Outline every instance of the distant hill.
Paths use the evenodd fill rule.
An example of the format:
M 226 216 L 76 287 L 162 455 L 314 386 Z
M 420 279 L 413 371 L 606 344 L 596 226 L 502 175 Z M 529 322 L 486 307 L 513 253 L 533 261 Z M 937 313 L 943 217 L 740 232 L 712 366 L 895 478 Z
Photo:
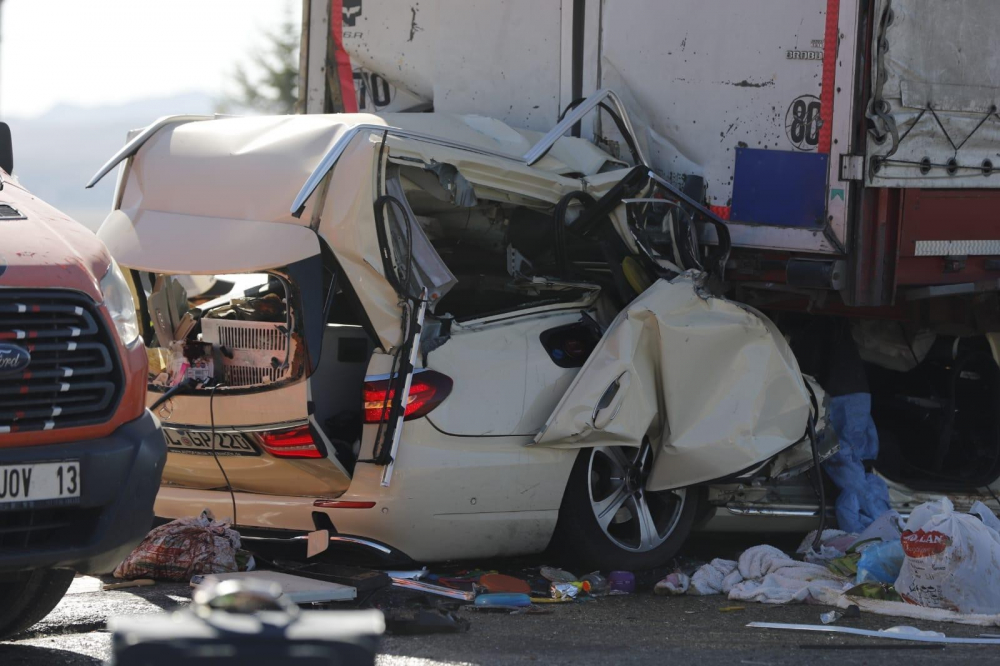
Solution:
M 169 97 L 139 100 L 123 104 L 98 107 L 80 107 L 68 105 L 57 105 L 42 115 L 28 119 L 12 117 L 3 119 L 11 126 L 15 162 L 14 173 L 29 190 L 52 205 L 95 230 L 108 214 L 115 180 L 113 172 L 91 191 L 84 189 L 86 182 L 110 156 L 124 144 L 127 131 L 147 125 L 158 117 L 175 114 L 212 114 L 217 103 L 205 93 L 189 93 Z

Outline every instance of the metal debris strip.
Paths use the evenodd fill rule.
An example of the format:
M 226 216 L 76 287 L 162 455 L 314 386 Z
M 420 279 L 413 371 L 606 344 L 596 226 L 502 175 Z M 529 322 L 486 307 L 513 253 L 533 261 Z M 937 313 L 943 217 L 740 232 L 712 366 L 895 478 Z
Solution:
M 471 591 L 465 591 L 427 583 L 421 581 L 404 578 L 396 578 L 392 578 L 393 586 L 419 592 L 423 592 L 437 595 L 459 600 L 470 601 L 474 601 L 476 594 Z
M 903 640 L 930 643 L 990 645 L 1000 645 L 1000 638 L 976 638 L 950 637 L 932 632 L 919 632 L 915 629 L 911 632 L 894 632 L 890 630 L 870 630 L 850 627 L 762 622 L 752 622 L 745 626 L 753 628 L 837 633 L 895 640 Z M 908 627 L 904 629 L 912 629 Z

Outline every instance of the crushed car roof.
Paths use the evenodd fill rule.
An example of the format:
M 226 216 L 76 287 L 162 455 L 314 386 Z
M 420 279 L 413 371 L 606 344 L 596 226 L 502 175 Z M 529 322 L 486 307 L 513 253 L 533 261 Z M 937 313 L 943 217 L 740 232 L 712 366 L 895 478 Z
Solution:
M 393 137 L 438 142 L 492 159 L 517 161 L 519 168 L 554 174 L 586 175 L 625 166 L 585 140 L 569 137 L 560 138 L 546 157 L 529 168 L 522 158 L 542 134 L 513 128 L 497 120 L 480 116 L 432 114 L 346 114 L 239 117 L 184 117 L 161 119 L 137 135 L 98 172 L 91 184 L 129 157 L 126 176 L 121 180 L 118 204 L 98 234 L 124 265 L 177 272 L 198 272 L 203 261 L 198 258 L 197 239 L 206 224 L 253 242 L 239 243 L 239 260 L 234 252 L 226 252 L 233 261 L 227 261 L 216 252 L 216 271 L 236 272 L 254 270 L 318 252 L 318 245 L 306 236 L 274 224 L 309 227 L 315 203 L 302 196 L 309 178 L 322 178 L 322 166 L 359 131 L 386 128 Z M 190 262 L 177 261 L 175 256 L 157 261 L 155 246 L 164 240 L 163 234 L 184 235 L 191 239 Z M 276 242 L 280 233 L 289 255 L 277 258 L 273 242 L 261 243 L 266 238 Z M 292 202 L 302 202 L 293 215 Z M 288 237 L 302 235 L 297 244 Z

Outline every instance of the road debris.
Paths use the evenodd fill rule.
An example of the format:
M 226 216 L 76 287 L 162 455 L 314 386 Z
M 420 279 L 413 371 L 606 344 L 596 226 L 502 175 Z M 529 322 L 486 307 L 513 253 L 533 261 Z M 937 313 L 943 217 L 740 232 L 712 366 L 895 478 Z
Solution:
M 114 577 L 125 579 L 150 578 L 157 580 L 188 582 L 193 575 L 229 573 L 238 572 L 237 553 L 241 544 L 239 534 L 231 528 L 229 519 L 217 520 L 207 508 L 200 516 L 178 519 L 153 529 L 124 561 L 114 571 Z
M 489 593 L 519 593 L 525 595 L 531 594 L 531 587 L 527 582 L 519 578 L 497 573 L 492 573 L 481 576 L 477 584 Z
M 575 582 L 578 580 L 575 575 L 561 569 L 547 566 L 542 566 L 540 569 L 540 575 L 547 580 L 554 583 L 564 583 Z
M 442 609 L 404 609 L 396 608 L 385 611 L 386 632 L 395 635 L 423 635 L 447 633 L 460 633 L 467 632 L 470 627 L 470 622 L 450 611 Z
M 1000 580 L 995 576 L 1000 566 L 1000 535 L 977 516 L 955 512 L 952 504 L 946 497 L 938 501 L 923 504 L 911 514 L 901 538 L 905 559 L 895 586 L 897 592 L 908 602 L 931 608 L 942 608 L 964 613 L 1000 613 Z
M 102 586 L 102 591 L 110 591 L 138 587 L 150 586 L 155 585 L 155 581 L 151 579 L 136 579 L 128 581 L 116 583 L 104 583 Z
M 520 608 L 530 606 L 532 602 L 530 597 L 526 594 L 512 593 L 488 593 L 477 596 L 473 605 L 483 607 L 484 606 L 514 608 Z
M 628 594 L 634 592 L 636 586 L 635 577 L 633 573 L 626 571 L 611 571 L 609 575 L 609 585 L 611 594 Z
M 726 594 L 731 600 L 753 601 L 776 604 L 795 602 L 814 602 L 826 597 L 830 591 L 840 592 L 850 587 L 850 581 L 821 565 L 795 560 L 779 549 L 766 545 L 749 548 L 741 555 L 738 562 L 716 559 L 700 568 L 691 578 L 688 593 L 693 595 Z M 659 584 L 663 590 L 676 585 L 683 586 L 681 575 L 673 574 Z
M 261 576 L 262 572 L 249 572 L 196 589 L 191 607 L 170 614 L 130 615 L 112 618 L 108 624 L 113 644 L 113 664 L 120 666 L 139 664 L 188 664 L 219 663 L 220 655 L 229 663 L 273 663 L 278 664 L 317 663 L 373 664 L 380 637 L 385 632 L 385 619 L 381 612 L 373 610 L 335 611 L 297 609 L 286 583 L 299 584 L 303 579 L 312 584 L 332 585 L 280 574 L 270 577 Z
M 752 622 L 745 626 L 754 628 L 839 633 L 887 639 L 937 643 L 973 644 L 988 645 L 1000 645 L 1000 639 L 972 638 L 949 637 L 940 632 L 924 631 L 908 626 L 898 626 L 880 630 L 871 630 L 849 627 L 761 622 Z
M 253 571 L 224 574 L 197 575 L 193 577 L 190 584 L 197 590 L 209 589 L 229 580 L 238 583 L 277 585 L 284 596 L 290 601 L 297 604 L 319 603 L 337 601 L 349 601 L 357 598 L 357 590 L 352 587 L 274 571 Z
M 422 581 L 403 578 L 392 578 L 393 586 L 419 592 L 423 592 L 436 595 L 469 602 L 474 601 L 476 594 L 474 591 L 466 591 L 433 584 Z

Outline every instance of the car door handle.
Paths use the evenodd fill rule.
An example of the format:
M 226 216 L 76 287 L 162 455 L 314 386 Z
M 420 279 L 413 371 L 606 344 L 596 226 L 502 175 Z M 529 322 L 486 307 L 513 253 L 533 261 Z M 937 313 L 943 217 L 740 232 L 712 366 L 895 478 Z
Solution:
M 630 374 L 627 370 L 618 377 L 606 388 L 592 414 L 592 423 L 597 430 L 604 430 L 616 418 L 627 394 L 630 383 Z

